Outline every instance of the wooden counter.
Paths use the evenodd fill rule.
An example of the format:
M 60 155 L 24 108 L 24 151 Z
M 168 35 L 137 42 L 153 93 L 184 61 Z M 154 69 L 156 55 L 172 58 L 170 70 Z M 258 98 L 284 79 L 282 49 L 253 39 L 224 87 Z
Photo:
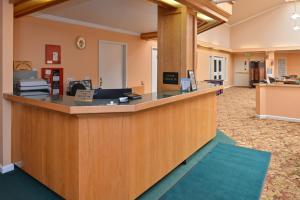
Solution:
M 145 95 L 143 99 L 126 105 L 107 106 L 101 101 L 96 101 L 89 105 L 76 105 L 66 97 L 62 99 L 48 99 L 38 100 L 6 94 L 5 98 L 12 101 L 13 108 L 12 119 L 12 156 L 14 162 L 19 162 L 23 170 L 66 199 L 75 200 L 106 200 L 111 199 L 118 200 L 135 199 L 209 141 L 215 137 L 216 131 L 216 97 L 215 92 L 222 87 L 208 86 L 191 93 L 181 94 L 170 93 Z

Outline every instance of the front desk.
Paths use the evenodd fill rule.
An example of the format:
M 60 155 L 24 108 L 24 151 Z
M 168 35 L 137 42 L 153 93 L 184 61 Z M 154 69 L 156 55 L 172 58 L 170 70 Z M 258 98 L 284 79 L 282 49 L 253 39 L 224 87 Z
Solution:
M 5 98 L 12 102 L 12 156 L 13 162 L 19 163 L 23 170 L 63 197 L 69 200 L 82 200 L 135 199 L 209 141 L 215 137 L 216 131 L 216 91 L 221 90 L 221 86 L 206 85 L 200 87 L 196 92 L 184 93 L 177 91 L 143 95 L 143 98 L 123 105 L 107 105 L 108 100 L 93 100 L 93 102 L 75 102 L 73 97 L 64 96 L 58 97 L 51 97 L 41 100 L 18 96 L 11 94 L 5 94 Z

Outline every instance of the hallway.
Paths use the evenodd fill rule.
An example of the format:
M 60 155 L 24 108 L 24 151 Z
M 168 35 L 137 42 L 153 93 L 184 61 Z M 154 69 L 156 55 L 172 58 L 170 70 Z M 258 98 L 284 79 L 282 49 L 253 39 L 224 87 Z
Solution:
M 268 173 L 264 190 L 262 196 L 262 200 L 288 200 L 293 200 L 300 199 L 300 123 L 294 123 L 281 121 L 267 120 L 260 120 L 255 117 L 255 89 L 234 87 L 225 90 L 223 95 L 219 96 L 218 101 L 218 128 L 236 141 L 238 145 L 272 152 L 272 158 Z

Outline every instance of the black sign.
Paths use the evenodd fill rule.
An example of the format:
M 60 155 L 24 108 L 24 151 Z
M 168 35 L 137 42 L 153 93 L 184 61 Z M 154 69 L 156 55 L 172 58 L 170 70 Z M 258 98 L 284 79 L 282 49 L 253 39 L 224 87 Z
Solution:
M 173 84 L 178 85 L 179 82 L 178 77 L 178 72 L 163 72 L 163 84 Z

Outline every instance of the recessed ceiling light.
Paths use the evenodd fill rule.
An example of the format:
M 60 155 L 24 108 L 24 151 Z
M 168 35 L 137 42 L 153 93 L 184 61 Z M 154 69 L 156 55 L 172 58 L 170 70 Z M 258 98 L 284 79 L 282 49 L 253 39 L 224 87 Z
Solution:
M 300 15 L 297 13 L 295 13 L 290 17 L 295 20 L 299 18 L 300 18 Z
M 300 26 L 296 25 L 296 27 L 295 25 L 293 29 L 296 31 L 300 30 Z

